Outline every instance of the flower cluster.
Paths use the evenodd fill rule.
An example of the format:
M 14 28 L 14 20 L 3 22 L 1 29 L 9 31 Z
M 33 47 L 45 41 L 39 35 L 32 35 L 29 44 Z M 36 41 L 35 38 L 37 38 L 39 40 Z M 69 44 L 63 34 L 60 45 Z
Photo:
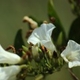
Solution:
M 7 64 L 10 66 L 0 67 L 0 80 L 17 80 L 17 79 L 16 75 L 20 72 L 23 64 L 27 65 L 29 66 L 26 73 L 28 74 L 26 75 L 31 75 L 31 74 L 33 75 L 42 74 L 44 75 L 50 73 L 50 74 L 54 72 L 56 70 L 60 69 L 61 67 L 64 63 L 64 61 L 68 63 L 68 67 L 71 68 L 76 66 L 80 66 L 80 45 L 74 41 L 73 40 L 69 40 L 67 45 L 65 49 L 61 52 L 59 52 L 55 45 L 54 45 L 52 40 L 51 38 L 52 32 L 56 27 L 51 23 L 44 23 L 39 27 L 35 28 L 32 33 L 29 37 L 27 41 L 30 46 L 30 48 L 28 48 L 24 46 L 23 47 L 22 53 L 25 54 L 21 57 L 20 58 L 17 54 L 9 52 L 5 50 L 1 47 L 1 44 L 0 47 L 0 64 Z M 21 65 L 18 63 L 21 63 L 22 61 L 22 65 Z M 17 64 L 18 64 L 20 65 L 14 65 Z M 30 45 L 31 44 L 33 45 Z M 31 65 L 32 64 L 34 65 Z
M 51 53 L 52 55 L 54 51 L 57 51 L 56 48 L 51 39 L 51 35 L 54 28 L 55 30 L 55 26 L 51 23 L 47 24 L 43 23 L 40 27 L 35 29 L 28 39 L 28 41 L 26 42 L 31 43 L 35 46 L 35 45 L 40 43 L 40 44 L 45 46 L 47 49 L 51 51 Z M 76 66 L 80 66 L 80 45 L 74 41 L 73 40 L 69 40 L 65 50 L 62 51 L 62 53 L 60 53 L 61 56 L 65 61 L 66 62 L 69 64 L 69 68 L 75 67 Z M 35 47 L 33 51 L 35 50 L 36 49 Z M 35 55 L 36 51 L 35 53 L 33 52 Z
M 22 62 L 24 60 L 15 53 L 9 52 L 3 49 L 1 45 L 0 44 L 0 80 L 17 80 L 17 77 L 16 77 L 19 72 L 20 72 L 23 67 L 27 67 L 25 65 L 21 65 L 21 66 L 15 64 L 18 64 Z M 3 64 L 4 67 L 1 66 Z M 7 65 L 8 65 L 8 66 L 7 67 Z
M 4 67 L 0 67 L 0 80 L 15 80 L 16 79 L 16 75 L 20 72 L 20 66 L 16 65 L 10 65 L 12 66 Z M 0 64 L 5 64 L 3 65 L 8 64 L 16 64 L 20 62 L 21 60 L 21 58 L 17 55 L 15 53 L 11 53 L 7 51 L 4 50 L 0 44 Z

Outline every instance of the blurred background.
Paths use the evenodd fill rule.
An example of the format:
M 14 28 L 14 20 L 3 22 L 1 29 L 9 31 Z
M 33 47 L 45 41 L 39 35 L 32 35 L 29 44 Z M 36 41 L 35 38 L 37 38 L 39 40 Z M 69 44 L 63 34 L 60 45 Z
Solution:
M 17 1 L 13 0 L 0 0 L 0 44 L 5 48 L 9 46 L 9 45 L 13 45 L 13 44 L 15 37 L 16 34 L 18 29 L 22 28 L 23 30 L 23 38 L 26 45 L 27 41 L 25 38 L 26 31 L 28 30 L 27 23 L 23 23 L 22 21 L 24 16 L 31 16 L 35 17 L 38 21 L 42 21 L 47 20 L 48 22 L 48 14 L 47 16 L 48 11 L 47 7 L 48 3 L 48 0 L 15 0 Z M 71 11 L 71 7 L 68 1 L 69 0 L 53 0 L 54 6 L 55 9 L 61 21 L 66 34 L 66 38 L 68 35 L 68 34 L 71 24 L 76 17 Z M 47 80 L 73 80 L 66 66 L 66 64 L 61 70 L 61 71 L 55 73 L 47 76 L 46 79 Z M 73 69 L 75 74 L 79 77 L 80 80 L 80 67 L 75 68 Z M 32 77 L 33 78 L 29 78 L 26 80 L 31 80 L 34 78 Z

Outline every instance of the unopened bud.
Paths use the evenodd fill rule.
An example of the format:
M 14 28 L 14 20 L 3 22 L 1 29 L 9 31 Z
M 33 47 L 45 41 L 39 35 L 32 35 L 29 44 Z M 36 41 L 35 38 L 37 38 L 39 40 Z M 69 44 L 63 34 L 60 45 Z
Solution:
M 32 53 L 34 60 L 38 62 L 39 61 L 40 61 L 39 47 L 37 46 L 32 46 Z
M 21 65 L 20 68 L 23 69 L 21 68 L 26 68 L 30 65 Z
M 45 77 L 41 74 L 37 76 L 35 80 L 41 80 Z
M 48 22 L 47 21 L 43 21 L 43 23 L 48 24 Z
M 38 27 L 38 26 L 37 22 L 33 20 L 27 16 L 26 15 L 23 19 L 23 22 L 28 22 L 33 30 L 34 29 L 37 27 Z
M 28 51 L 28 48 L 24 46 L 22 46 L 24 52 L 25 50 L 25 52 Z
M 48 58 L 50 58 L 51 60 L 52 56 L 52 53 L 48 50 L 46 54 L 47 54 Z
M 38 57 L 39 55 L 38 51 L 38 47 L 36 46 L 32 46 L 32 51 L 33 57 Z
M 54 17 L 50 17 L 50 22 L 53 23 L 55 22 L 55 18 Z

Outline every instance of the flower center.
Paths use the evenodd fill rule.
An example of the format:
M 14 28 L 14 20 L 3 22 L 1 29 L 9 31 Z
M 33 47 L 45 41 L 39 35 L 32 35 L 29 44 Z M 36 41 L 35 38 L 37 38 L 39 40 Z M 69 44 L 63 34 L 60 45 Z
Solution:
M 66 55 L 66 57 L 68 60 L 69 61 L 77 61 L 78 59 L 78 55 L 80 54 L 76 51 L 73 52 L 72 50 L 70 53 Z

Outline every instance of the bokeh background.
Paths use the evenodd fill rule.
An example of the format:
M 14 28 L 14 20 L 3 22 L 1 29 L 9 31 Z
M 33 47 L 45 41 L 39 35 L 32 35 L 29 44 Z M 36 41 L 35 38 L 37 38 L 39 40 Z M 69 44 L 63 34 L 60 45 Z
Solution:
M 42 21 L 47 20 L 48 22 L 48 14 L 47 16 L 48 11 L 47 8 L 48 0 L 0 0 L 0 44 L 5 48 L 9 46 L 9 45 L 13 45 L 15 37 L 16 34 L 18 29 L 22 28 L 23 30 L 23 38 L 26 45 L 27 43 L 27 41 L 25 37 L 26 31 L 28 30 L 27 23 L 23 23 L 22 21 L 24 16 L 31 16 L 35 17 L 38 21 Z M 70 26 L 72 22 L 72 21 L 77 17 L 73 15 L 71 11 L 71 7 L 68 1 L 69 0 L 53 0 L 54 6 L 57 13 L 61 21 L 63 26 L 64 26 L 64 29 L 66 33 L 66 37 L 67 36 L 70 28 Z M 47 80 L 73 80 L 67 68 L 67 65 L 65 65 L 61 70 L 61 71 L 55 73 L 47 76 L 46 79 Z M 80 67 L 75 68 L 73 69 L 74 73 L 79 77 L 80 80 Z M 31 79 L 35 80 L 34 79 L 33 77 L 30 77 L 26 79 L 29 80 L 33 80 Z

